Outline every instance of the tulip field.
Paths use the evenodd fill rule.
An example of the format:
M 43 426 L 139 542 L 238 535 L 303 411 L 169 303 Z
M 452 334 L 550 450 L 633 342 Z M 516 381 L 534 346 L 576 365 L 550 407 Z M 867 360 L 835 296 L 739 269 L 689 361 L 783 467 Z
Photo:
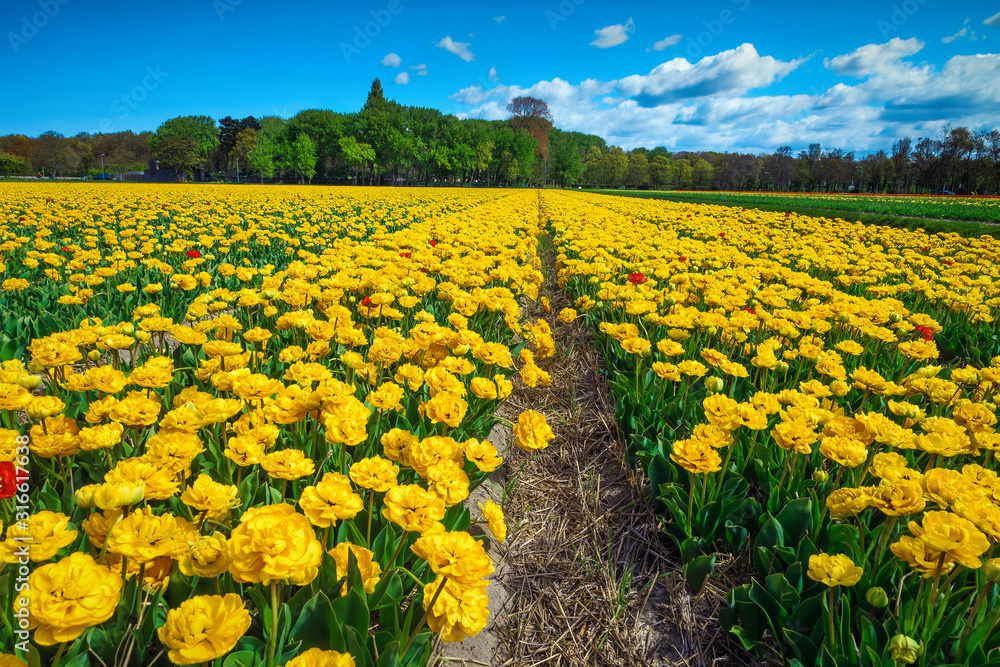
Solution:
M 811 193 L 688 191 L 676 191 L 671 193 L 690 201 L 709 200 L 713 203 L 720 203 L 745 206 L 770 205 L 804 206 L 809 208 L 836 211 L 880 214 L 898 216 L 1000 223 L 1000 198 L 993 196 L 945 196 Z M 655 197 L 665 193 L 638 191 L 629 194 L 645 197 Z
M 511 444 L 543 457 L 571 447 L 538 405 L 506 420 L 496 412 L 514 390 L 552 385 L 546 364 L 562 350 L 557 323 L 584 324 L 602 352 L 626 459 L 648 482 L 663 538 L 678 556 L 690 595 L 700 596 L 722 561 L 744 560 L 752 574 L 728 593 L 717 620 L 744 655 L 796 666 L 1000 665 L 1000 441 L 996 417 L 1000 369 L 1000 240 L 895 229 L 757 210 L 573 192 L 496 189 L 0 183 L 0 666 L 212 665 L 216 667 L 424 666 L 437 644 L 460 642 L 496 622 L 488 608 L 495 565 L 483 544 L 502 541 L 521 517 L 505 517 L 502 502 L 466 500 L 505 460 L 490 431 L 509 428 Z M 526 315 L 551 310 L 539 288 L 551 280 L 573 304 L 545 319 Z
M 462 500 L 503 460 L 487 438 L 496 406 L 512 391 L 513 355 L 531 346 L 544 357 L 548 335 L 533 323 L 520 321 L 517 297 L 536 295 L 541 276 L 535 265 L 538 225 L 535 193 L 381 193 L 375 190 L 122 188 L 3 186 L 4 334 L 0 392 L 4 527 L 0 645 L 35 665 L 425 665 L 435 634 L 453 643 L 484 628 L 492 562 L 466 528 L 481 521 L 497 541 L 507 532 L 501 508 L 490 500 L 470 512 Z M 524 411 L 512 427 L 519 447 L 543 449 L 553 434 L 538 412 Z M 23 664 L 9 655 L 2 665 Z
M 747 649 L 776 653 L 789 665 L 998 665 L 1000 560 L 993 559 L 1000 533 L 996 392 L 1000 382 L 998 254 L 996 239 L 940 236 L 752 210 L 575 194 L 545 197 L 541 215 L 553 231 L 561 287 L 571 291 L 603 348 L 615 396 L 618 419 L 634 463 L 647 471 L 666 532 L 682 556 L 687 584 L 697 593 L 712 574 L 719 551 L 748 552 L 756 572 L 751 581 L 731 591 L 719 619 Z

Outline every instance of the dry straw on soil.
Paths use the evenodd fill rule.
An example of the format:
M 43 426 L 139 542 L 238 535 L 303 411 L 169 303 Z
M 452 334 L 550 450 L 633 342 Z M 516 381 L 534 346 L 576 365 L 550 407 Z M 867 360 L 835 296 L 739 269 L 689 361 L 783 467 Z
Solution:
M 528 316 L 547 318 L 557 341 L 557 356 L 540 363 L 552 375 L 552 387 L 527 388 L 520 383 L 502 410 L 502 417 L 515 418 L 524 409 L 535 409 L 545 414 L 556 435 L 548 450 L 533 455 L 511 447 L 507 451 L 507 492 L 503 505 L 510 529 L 507 542 L 499 547 L 504 563 L 492 587 L 502 586 L 507 596 L 504 608 L 490 618 L 491 625 L 499 630 L 500 644 L 491 655 L 474 655 L 472 659 L 450 660 L 447 645 L 441 649 L 437 664 L 494 665 L 756 665 L 760 663 L 735 645 L 717 623 L 717 610 L 733 582 L 728 580 L 736 568 L 722 562 L 701 596 L 693 600 L 686 590 L 677 555 L 661 537 L 647 479 L 626 465 L 624 444 L 619 435 L 601 357 L 583 323 L 562 324 L 554 318 L 561 308 L 572 305 L 554 283 L 555 266 L 549 238 L 543 240 L 543 259 L 546 282 L 541 293 L 551 301 L 551 314 L 532 303 Z

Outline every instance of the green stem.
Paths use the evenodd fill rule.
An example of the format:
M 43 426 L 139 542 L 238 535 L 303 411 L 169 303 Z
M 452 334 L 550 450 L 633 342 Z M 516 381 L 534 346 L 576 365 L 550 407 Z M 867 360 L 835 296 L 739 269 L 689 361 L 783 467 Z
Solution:
M 947 554 L 943 552 L 939 558 L 935 572 L 934 581 L 928 601 L 924 624 L 924 629 L 929 628 L 933 614 L 934 607 L 939 589 L 941 574 Z
M 735 437 L 734 440 L 728 447 L 726 458 L 724 460 L 721 472 L 716 486 L 713 490 L 713 499 L 715 496 L 714 490 L 721 491 L 722 487 L 729 465 L 733 451 L 737 445 L 738 440 Z
M 278 581 L 272 580 L 270 584 L 271 612 L 272 612 L 271 633 L 269 640 L 267 662 L 267 667 L 274 667 L 274 658 L 278 637 L 278 603 L 279 599 L 278 592 Z
M 374 489 L 369 489 L 368 517 L 367 521 L 366 538 L 366 546 L 370 547 L 371 543 L 370 535 L 371 533 L 372 518 L 374 498 L 375 493 Z
M 877 573 L 884 550 L 889 539 L 894 530 L 899 517 L 897 516 L 890 516 L 883 525 L 882 533 L 879 540 L 875 553 L 875 559 L 873 562 L 873 567 Z
M 969 636 L 970 631 L 974 625 L 980 608 L 987 595 L 992 589 L 994 585 L 989 583 L 981 589 L 975 603 L 968 616 L 964 628 L 962 632 L 958 650 L 957 657 L 961 658 L 964 653 Z
M 60 643 L 59 648 L 51 663 L 54 667 L 58 664 L 67 647 L 67 642 Z
M 393 555 L 387 563 L 385 568 L 388 569 L 392 567 L 396 559 L 401 552 L 406 542 L 406 534 L 405 529 L 401 535 L 399 544 Z
M 835 600 L 834 595 L 834 587 L 830 587 L 828 592 L 829 596 L 828 609 L 827 611 L 828 625 L 827 637 L 829 646 L 830 653 L 835 655 L 835 628 L 833 616 Z
M 696 481 L 694 473 L 692 471 L 690 474 L 691 479 L 689 491 L 689 500 L 687 513 L 688 525 L 688 531 L 689 533 L 692 522 L 693 508 L 693 502 L 696 489 Z
M 436 602 L 443 590 L 447 582 L 447 576 L 444 576 L 440 585 L 434 595 L 430 603 L 418 624 L 411 634 L 405 646 L 400 653 L 400 657 L 404 657 L 432 611 Z

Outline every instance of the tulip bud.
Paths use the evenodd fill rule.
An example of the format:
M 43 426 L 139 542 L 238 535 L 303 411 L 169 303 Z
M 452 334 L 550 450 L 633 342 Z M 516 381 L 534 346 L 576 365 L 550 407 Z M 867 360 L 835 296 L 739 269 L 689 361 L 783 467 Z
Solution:
M 816 470 L 813 474 L 813 479 L 819 484 L 825 483 L 828 479 L 828 472 L 821 470 Z
M 776 372 L 784 374 L 789 370 L 789 366 L 787 362 L 783 361 L 779 361 L 775 368 Z
M 985 561 L 983 569 L 985 575 L 988 582 L 993 583 L 1000 583 L 1000 559 L 995 558 Z
M 82 487 L 77 490 L 74 495 L 74 502 L 80 507 L 89 509 L 94 507 L 94 495 L 100 484 L 91 484 Z
M 889 647 L 892 660 L 900 661 L 907 664 L 912 664 L 916 662 L 922 652 L 923 647 L 922 643 L 902 634 L 897 634 L 890 640 Z
M 886 592 L 882 587 L 870 587 L 866 593 L 866 599 L 871 606 L 878 608 L 883 608 L 887 606 L 889 602 Z
M 853 318 L 851 314 L 846 312 L 842 312 L 837 315 L 838 322 L 846 324 L 850 323 Z
M 41 379 L 38 375 L 22 375 L 17 381 L 16 384 L 30 391 L 36 389 L 41 383 Z
M 758 299 L 753 298 L 748 300 L 747 305 L 752 308 L 756 308 L 756 307 L 759 303 Z
M 354 295 L 350 295 L 348 298 L 348 302 L 352 304 L 356 303 L 357 301 L 356 297 Z
M 43 373 L 46 372 L 46 366 L 40 362 L 36 360 L 32 359 L 28 365 L 28 371 L 33 374 Z
M 647 358 L 647 359 L 651 357 L 651 348 L 647 348 L 642 351 L 641 355 L 643 358 Z
M 599 279 L 595 276 L 591 276 L 588 280 L 589 285 L 590 284 L 597 284 L 599 283 Z
M 888 318 L 891 323 L 897 323 L 901 321 L 902 317 L 898 312 L 893 311 L 889 314 Z
M 670 297 L 665 300 L 665 304 L 670 307 L 674 306 L 676 304 L 676 300 L 674 297 Z
M 145 497 L 145 487 L 143 483 L 136 485 L 129 485 L 131 493 L 130 494 L 126 492 L 124 499 L 129 506 L 135 505 L 141 503 Z
M 119 332 L 125 335 L 130 336 L 135 332 L 135 327 L 130 323 L 125 323 L 118 326 Z
M 709 325 L 705 330 L 708 336 L 714 336 L 717 334 L 718 330 L 716 326 L 712 325 Z
M 136 331 L 135 334 L 135 338 L 140 342 L 144 342 L 150 338 L 150 333 L 143 331 Z
M 275 289 L 265 289 L 262 294 L 263 298 L 270 301 L 277 297 L 278 293 Z
M 705 380 L 705 387 L 709 394 L 713 394 L 720 393 L 724 388 L 724 383 L 722 379 L 717 377 L 710 377 Z
M 99 362 L 101 358 L 102 354 L 99 350 L 91 350 L 87 356 L 90 361 L 95 362 Z
M 749 291 L 752 296 L 756 296 L 759 294 L 759 290 L 757 288 L 753 288 Z

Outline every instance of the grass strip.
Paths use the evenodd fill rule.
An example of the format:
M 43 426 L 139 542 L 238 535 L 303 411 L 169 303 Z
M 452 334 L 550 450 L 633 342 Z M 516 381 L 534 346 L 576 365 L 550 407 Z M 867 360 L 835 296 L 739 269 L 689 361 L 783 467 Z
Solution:
M 928 233 L 956 233 L 964 237 L 979 237 L 985 235 L 1000 238 L 1000 226 L 993 223 L 952 220 L 941 220 L 858 212 L 839 209 L 832 209 L 781 204 L 773 204 L 737 203 L 712 199 L 699 196 L 688 196 L 667 191 L 631 191 L 593 190 L 599 194 L 654 199 L 661 199 L 685 203 L 707 204 L 737 208 L 749 208 L 772 212 L 785 212 L 812 217 L 837 218 L 845 221 L 915 230 L 922 229 Z

